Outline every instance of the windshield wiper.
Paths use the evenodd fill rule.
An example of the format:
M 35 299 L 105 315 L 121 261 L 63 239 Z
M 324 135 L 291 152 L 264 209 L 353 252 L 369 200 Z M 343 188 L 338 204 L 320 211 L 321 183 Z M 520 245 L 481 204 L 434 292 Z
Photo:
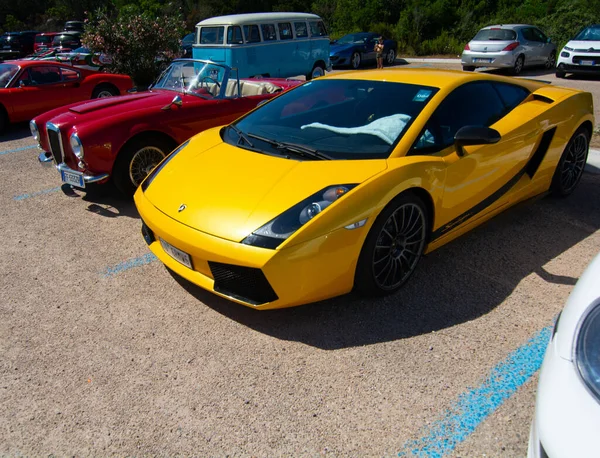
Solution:
M 268 143 L 272 145 L 277 149 L 287 151 L 303 157 L 310 157 L 315 159 L 326 160 L 332 160 L 332 157 L 317 150 L 304 145 L 288 142 L 279 141 L 263 137 L 250 133 L 246 134 L 252 138 Z
M 228 127 L 232 129 L 237 133 L 238 137 L 238 145 L 242 139 L 243 140 L 252 148 L 254 148 L 254 147 L 253 143 L 249 140 L 248 136 L 245 134 L 234 125 L 233 124 Z

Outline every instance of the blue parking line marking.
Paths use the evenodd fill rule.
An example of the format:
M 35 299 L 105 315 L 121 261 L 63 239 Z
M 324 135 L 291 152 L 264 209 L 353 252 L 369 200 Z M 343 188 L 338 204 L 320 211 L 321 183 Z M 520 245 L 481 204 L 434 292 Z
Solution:
M 31 149 L 37 148 L 39 146 L 36 144 L 34 145 L 32 145 L 18 148 L 11 150 L 0 151 L 0 155 L 4 155 L 18 152 L 26 150 Z
M 56 187 L 39 191 L 31 193 L 27 193 L 12 197 L 16 201 L 20 201 L 34 197 L 60 191 L 62 187 L 58 186 L 60 187 Z
M 107 267 L 102 273 L 105 278 L 114 276 L 128 270 L 132 268 L 138 267 L 152 263 L 158 259 L 153 253 L 148 253 L 148 254 L 141 256 L 129 259 L 111 267 Z
M 430 426 L 423 428 L 419 439 L 407 441 L 398 454 L 399 457 L 414 456 L 418 457 L 439 458 L 449 453 L 475 431 L 478 426 L 508 399 L 540 369 L 552 331 L 553 326 L 547 326 L 537 333 L 528 341 L 510 354 L 502 361 L 494 367 L 486 378 L 478 387 L 470 389 L 459 396 Z

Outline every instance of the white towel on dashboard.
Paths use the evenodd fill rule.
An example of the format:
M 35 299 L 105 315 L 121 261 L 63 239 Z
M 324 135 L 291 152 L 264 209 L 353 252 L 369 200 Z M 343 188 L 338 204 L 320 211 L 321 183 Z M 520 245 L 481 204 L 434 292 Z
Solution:
M 390 145 L 393 144 L 412 117 L 404 114 L 395 114 L 390 116 L 380 118 L 364 126 L 350 127 L 337 127 L 317 122 L 301 126 L 301 129 L 312 128 L 325 129 L 336 133 L 349 135 L 356 134 L 364 134 L 377 136 Z

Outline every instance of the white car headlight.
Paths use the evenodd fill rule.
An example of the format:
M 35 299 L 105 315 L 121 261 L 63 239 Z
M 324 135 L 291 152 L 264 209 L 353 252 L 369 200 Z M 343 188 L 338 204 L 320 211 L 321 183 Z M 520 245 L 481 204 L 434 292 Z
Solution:
M 29 123 L 30 130 L 31 134 L 35 140 L 39 142 L 39 131 L 36 124 L 32 119 Z
M 70 145 L 73 152 L 78 159 L 83 159 L 84 155 L 84 151 L 82 143 L 76 133 L 75 133 L 71 135 L 70 140 Z
M 575 362 L 580 375 L 582 379 L 592 394 L 600 401 L 600 304 L 596 304 L 583 320 L 576 338 L 575 353 Z

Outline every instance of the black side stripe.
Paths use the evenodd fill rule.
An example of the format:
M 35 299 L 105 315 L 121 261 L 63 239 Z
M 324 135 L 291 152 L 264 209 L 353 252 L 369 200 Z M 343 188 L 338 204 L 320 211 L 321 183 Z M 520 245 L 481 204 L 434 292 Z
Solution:
M 433 241 L 449 232 L 456 227 L 465 222 L 491 205 L 505 194 L 520 180 L 523 175 L 527 173 L 531 179 L 534 175 L 546 154 L 556 130 L 556 126 L 544 133 L 540 142 L 537 148 L 525 166 L 505 184 L 499 189 L 489 196 L 462 214 L 452 220 L 443 226 L 432 232 L 430 241 Z

